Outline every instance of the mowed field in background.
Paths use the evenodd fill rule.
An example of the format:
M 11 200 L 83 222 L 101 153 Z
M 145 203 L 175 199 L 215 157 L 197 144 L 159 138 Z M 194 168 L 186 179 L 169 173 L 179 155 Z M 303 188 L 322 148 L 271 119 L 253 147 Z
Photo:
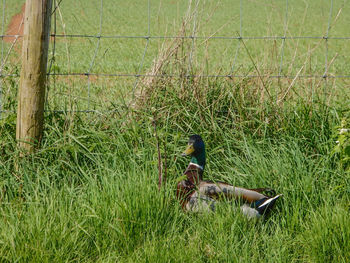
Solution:
M 325 57 L 327 56 L 327 74 L 331 76 L 350 76 L 349 59 L 350 52 L 347 25 L 349 18 L 350 8 L 345 1 L 334 1 L 331 10 L 331 1 L 294 1 L 286 5 L 286 1 L 241 1 L 223 1 L 214 2 L 206 1 L 148 1 L 137 1 L 117 2 L 108 0 L 100 1 L 78 1 L 62 1 L 56 13 L 52 18 L 52 32 L 60 36 L 51 39 L 50 66 L 51 73 L 65 74 L 50 78 L 49 106 L 53 109 L 60 110 L 74 107 L 83 110 L 105 110 L 122 101 L 131 97 L 135 84 L 135 74 L 150 74 L 150 70 L 159 57 L 160 50 L 171 45 L 173 39 L 161 37 L 195 36 L 204 37 L 194 40 L 188 38 L 184 39 L 182 45 L 188 49 L 184 56 L 191 56 L 191 65 L 197 75 L 238 75 L 289 76 L 289 80 L 274 78 L 264 78 L 265 82 L 288 88 L 295 75 L 306 76 L 323 76 L 325 72 Z M 20 67 L 20 38 L 6 64 L 2 74 L 18 74 Z M 5 1 L 5 33 L 13 15 L 20 13 L 24 0 Z M 320 87 L 319 78 L 298 78 L 292 85 L 297 87 L 305 84 L 312 87 Z M 244 39 L 244 45 L 237 39 L 223 39 L 219 37 L 238 37 L 241 35 L 248 38 L 286 36 L 287 40 L 280 39 Z M 10 86 L 17 78 L 5 79 L 4 97 L 11 96 L 15 92 Z M 331 78 L 327 85 L 341 87 L 349 85 L 349 78 L 335 80 Z M 11 40 L 3 46 L 5 56 L 11 45 Z M 329 39 L 326 47 L 325 39 L 312 38 L 328 36 L 338 39 Z M 181 75 L 177 72 L 160 72 L 165 74 Z M 311 37 L 306 39 L 290 39 L 290 37 Z M 82 74 L 75 76 L 66 76 L 67 73 Z M 90 85 L 85 73 L 90 73 Z M 113 38 L 118 36 L 127 36 L 131 38 Z M 161 38 L 139 38 L 148 36 Z M 104 74 L 121 75 L 112 77 Z M 98 39 L 99 35 L 107 37 Z M 188 23 L 183 26 L 184 19 Z M 207 40 L 210 36 L 216 38 Z
M 350 78 L 293 78 L 293 76 L 324 75 L 327 54 L 327 76 L 350 76 L 350 48 L 349 41 L 350 2 L 333 1 L 289 1 L 286 13 L 286 1 L 124 1 L 104 0 L 101 18 L 101 0 L 63 0 L 52 19 L 52 32 L 60 36 L 50 39 L 49 72 L 63 75 L 49 76 L 44 135 L 41 148 L 33 155 L 20 159 L 15 139 L 16 99 L 19 82 L 21 40 L 8 39 L 2 42 L 3 58 L 8 57 L 1 73 L 12 75 L 1 78 L 1 108 L 8 111 L 0 115 L 0 260 L 4 262 L 350 262 L 350 172 L 342 161 L 344 156 L 335 152 L 341 120 L 349 119 L 349 94 Z M 247 188 L 270 187 L 283 194 L 272 214 L 264 220 L 252 221 L 241 215 L 238 204 L 226 200 L 222 202 L 215 213 L 185 213 L 175 198 L 176 185 L 189 160 L 181 156 L 189 135 L 196 133 L 202 135 L 206 143 L 207 163 L 204 179 L 222 181 Z M 21 12 L 24 1 L 6 0 L 3 32 L 7 32 L 13 16 Z M 163 165 L 167 166 L 167 183 L 158 191 L 158 152 L 153 123 L 156 125 Z M 267 36 L 286 36 L 286 39 L 254 39 Z M 155 73 L 171 77 L 141 76 Z M 252 39 L 225 39 L 240 36 Z M 181 39 L 183 35 L 201 37 Z M 230 77 L 225 75 L 237 75 L 249 77 Z

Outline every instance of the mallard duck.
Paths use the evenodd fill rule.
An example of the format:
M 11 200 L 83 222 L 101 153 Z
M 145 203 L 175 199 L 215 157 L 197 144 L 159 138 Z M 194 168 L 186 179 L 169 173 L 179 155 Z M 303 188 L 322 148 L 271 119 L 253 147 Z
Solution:
M 274 190 L 267 188 L 245 189 L 247 188 L 238 187 L 222 182 L 212 182 L 203 180 L 203 173 L 205 168 L 206 162 L 205 144 L 200 135 L 193 135 L 190 136 L 186 150 L 181 154 L 184 156 L 190 156 L 191 160 L 184 173 L 185 178 L 178 183 L 177 188 L 177 196 L 184 210 L 190 211 L 211 210 L 215 210 L 216 201 L 223 197 L 225 198 L 232 199 L 241 200 L 243 204 L 240 208 L 244 215 L 250 218 L 257 218 L 267 214 L 274 205 L 276 201 L 281 195 L 276 195 Z M 262 194 L 264 193 L 269 195 Z

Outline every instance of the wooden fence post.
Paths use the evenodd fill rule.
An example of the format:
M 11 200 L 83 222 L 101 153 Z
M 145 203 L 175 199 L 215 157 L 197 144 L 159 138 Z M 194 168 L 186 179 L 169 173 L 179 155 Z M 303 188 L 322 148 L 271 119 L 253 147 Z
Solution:
M 51 18 L 52 0 L 26 0 L 24 23 L 24 35 L 22 51 L 22 64 L 18 100 L 16 136 L 19 147 L 29 152 L 33 152 L 38 145 L 42 137 L 44 112 L 45 91 L 49 40 L 50 34 Z

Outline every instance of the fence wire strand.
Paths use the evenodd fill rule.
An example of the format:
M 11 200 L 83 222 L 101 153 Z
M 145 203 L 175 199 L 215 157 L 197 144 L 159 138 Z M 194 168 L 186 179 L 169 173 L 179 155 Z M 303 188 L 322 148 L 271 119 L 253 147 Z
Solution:
M 315 39 L 313 40 L 321 39 L 321 40 L 325 38 L 325 36 L 288 36 L 284 37 L 283 35 L 271 36 L 246 36 L 244 37 L 236 36 L 184 36 L 171 35 L 167 36 L 152 35 L 154 36 L 140 35 L 137 36 L 133 35 L 105 35 L 97 36 L 99 35 L 77 34 L 57 34 L 55 35 L 51 34 L 51 37 L 64 38 L 90 38 L 113 39 L 171 39 L 186 39 L 211 40 L 234 40 L 234 39 L 238 40 L 242 39 L 243 40 L 281 40 L 286 39 L 286 40 L 309 39 Z M 349 37 L 345 36 L 342 37 L 336 36 L 332 37 L 328 37 L 327 40 L 350 40 L 350 35 Z M 0 38 L 10 37 L 12 38 L 17 37 L 22 39 L 23 35 L 14 35 L 8 34 L 10 35 L 0 35 Z
M 89 73 L 91 74 L 85 73 L 57 73 L 49 75 L 53 76 L 84 76 L 88 75 L 90 76 L 113 77 L 127 77 L 125 78 L 134 77 L 140 78 L 138 77 L 152 78 L 156 77 L 163 78 L 200 78 L 198 77 L 205 78 L 213 78 L 217 77 L 222 78 L 261 78 L 259 77 L 268 78 L 279 78 L 292 79 L 296 77 L 299 78 L 324 78 L 324 75 L 282 75 L 284 76 L 266 74 L 256 75 L 235 75 L 225 74 L 221 75 L 211 74 L 188 74 L 181 76 L 174 74 L 139 74 L 117 73 Z M 328 75 L 325 77 L 330 78 L 342 79 L 345 78 L 350 78 L 350 75 Z M 17 74 L 13 76 L 18 76 Z

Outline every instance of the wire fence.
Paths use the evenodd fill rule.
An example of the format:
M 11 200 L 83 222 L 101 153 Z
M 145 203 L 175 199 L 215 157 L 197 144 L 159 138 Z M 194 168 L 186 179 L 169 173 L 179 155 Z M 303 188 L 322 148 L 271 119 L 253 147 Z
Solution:
M 237 35 L 225 36 L 220 36 L 216 34 L 205 36 L 197 34 L 198 8 L 200 0 L 194 1 L 193 26 L 190 35 L 158 35 L 152 34 L 151 27 L 151 5 L 156 4 L 156 1 L 147 0 L 147 33 L 143 35 L 113 35 L 103 34 L 103 27 L 104 19 L 109 19 L 104 16 L 104 10 L 106 7 L 103 0 L 96 0 L 96 6 L 99 10 L 98 30 L 98 34 L 69 34 L 57 32 L 57 18 L 59 9 L 61 4 L 69 0 L 54 0 L 52 16 L 53 21 L 51 31 L 51 54 L 49 59 L 48 68 L 49 87 L 46 93 L 46 111 L 66 112 L 67 108 L 52 110 L 49 106 L 49 99 L 51 90 L 50 86 L 55 85 L 57 77 L 81 77 L 86 78 L 86 86 L 87 94 L 85 100 L 87 100 L 84 109 L 74 109 L 71 111 L 91 113 L 96 111 L 93 107 L 91 102 L 94 96 L 91 91 L 93 82 L 92 77 L 133 78 L 132 91 L 133 96 L 141 78 L 191 78 L 195 77 L 210 78 L 258 78 L 281 79 L 325 79 L 350 79 L 350 73 L 346 72 L 338 74 L 333 74 L 329 72 L 330 63 L 329 58 L 329 42 L 335 40 L 347 41 L 350 40 L 350 35 L 338 36 L 330 36 L 330 31 L 332 27 L 332 19 L 338 19 L 340 12 L 334 18 L 334 1 L 330 0 L 326 32 L 322 35 L 316 36 L 288 35 L 289 14 L 291 7 L 291 3 L 287 0 L 281 0 L 277 2 L 284 2 L 283 10 L 280 10 L 283 15 L 283 35 L 277 35 L 245 36 L 243 30 L 243 17 L 250 15 L 244 13 L 243 9 L 246 1 L 239 0 L 239 13 L 239 31 Z M 145 62 L 145 58 L 150 46 L 150 41 L 155 39 L 162 40 L 170 40 L 179 39 L 191 41 L 191 48 L 189 52 L 188 69 L 192 67 L 194 52 L 194 48 L 196 41 L 201 40 L 205 41 L 214 40 L 237 41 L 236 49 L 231 53 L 232 59 L 230 65 L 225 74 L 192 74 L 189 69 L 186 74 L 181 75 L 171 74 L 152 74 L 143 72 Z M 100 51 L 102 40 L 114 40 L 140 39 L 146 41 L 137 67 L 134 72 L 119 73 L 107 72 L 92 72 Z M 286 44 L 291 40 L 318 40 L 323 42 L 324 46 L 324 68 L 322 74 L 302 74 L 300 71 L 296 74 L 288 74 L 283 71 L 283 67 L 285 64 L 285 52 Z M 255 73 L 240 74 L 236 71 L 239 55 L 242 51 L 244 41 L 249 41 L 252 40 L 281 41 L 279 56 L 278 68 L 275 74 L 260 74 L 257 69 Z M 57 70 L 56 61 L 56 46 L 59 39 L 95 40 L 96 42 L 91 59 L 86 70 L 82 72 L 73 72 L 71 71 L 61 72 Z M 1 53 L 0 82 L 0 114 L 4 112 L 12 112 L 15 110 L 4 107 L 3 98 L 4 88 L 4 80 L 7 78 L 19 78 L 19 72 L 4 72 L 8 59 L 19 39 L 23 37 L 21 34 L 13 35 L 6 35 L 6 26 L 5 22 L 6 6 L 6 0 L 2 0 L 2 22 L 1 36 L 2 40 L 6 38 L 14 38 L 6 52 L 2 41 Z M 132 10 L 125 10 L 125 12 L 132 12 Z M 190 6 L 193 2 L 190 0 Z

